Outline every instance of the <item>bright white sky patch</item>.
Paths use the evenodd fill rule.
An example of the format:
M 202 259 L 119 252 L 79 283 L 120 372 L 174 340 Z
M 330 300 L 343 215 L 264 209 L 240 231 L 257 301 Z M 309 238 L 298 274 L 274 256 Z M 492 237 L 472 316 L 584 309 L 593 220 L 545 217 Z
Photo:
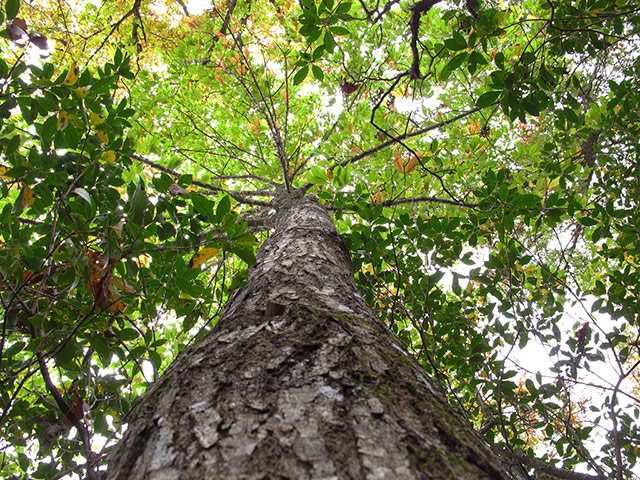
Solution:
M 197 15 L 212 7 L 212 3 L 211 0 L 189 0 L 187 3 L 187 8 L 189 12 L 193 15 Z

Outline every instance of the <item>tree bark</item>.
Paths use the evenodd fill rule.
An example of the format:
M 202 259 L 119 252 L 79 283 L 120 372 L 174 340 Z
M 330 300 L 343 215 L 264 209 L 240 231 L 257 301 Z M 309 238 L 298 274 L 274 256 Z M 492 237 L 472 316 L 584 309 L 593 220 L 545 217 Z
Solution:
M 448 405 L 442 393 L 433 387 L 421 366 L 406 353 L 402 345 L 374 314 L 356 287 L 349 255 L 329 216 L 313 197 L 297 195 L 280 202 L 273 233 L 260 249 L 256 266 L 252 268 L 246 285 L 231 296 L 215 329 L 205 338 L 179 356 L 134 410 L 128 429 L 110 457 L 107 478 L 112 479 L 480 479 L 506 479 L 510 477 L 460 413 Z

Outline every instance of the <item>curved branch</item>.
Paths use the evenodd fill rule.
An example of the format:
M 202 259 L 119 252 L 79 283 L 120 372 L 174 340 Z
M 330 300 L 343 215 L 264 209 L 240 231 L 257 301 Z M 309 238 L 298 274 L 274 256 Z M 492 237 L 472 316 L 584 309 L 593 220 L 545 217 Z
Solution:
M 484 109 L 498 104 L 498 101 L 484 107 L 477 107 L 455 116 L 451 118 L 426 127 L 422 129 L 412 132 L 399 135 L 372 148 L 343 161 L 338 163 L 331 167 L 332 169 L 339 165 L 343 167 L 351 163 L 354 163 L 390 146 L 403 140 L 419 136 L 447 125 L 467 117 Z
M 137 19 L 141 17 L 139 11 L 141 4 L 141 0 L 135 0 L 133 5 L 131 9 L 122 17 L 117 22 L 113 24 L 111 29 L 109 33 L 105 37 L 101 44 L 91 56 L 89 59 L 89 63 L 95 55 L 103 48 L 111 36 L 126 19 L 132 15 Z
M 413 79 L 417 79 L 421 78 L 420 71 L 420 60 L 417 45 L 419 35 L 420 19 L 422 14 L 428 12 L 433 6 L 442 0 L 422 0 L 411 6 L 412 14 L 410 24 L 411 35 L 410 44 L 412 55 L 412 64 L 409 70 L 410 78 Z
M 374 206 L 388 207 L 413 203 L 433 203 L 444 204 L 466 208 L 475 208 L 478 204 L 469 203 L 434 197 L 411 197 L 409 198 L 401 198 L 379 202 L 372 202 L 371 205 Z M 340 208 L 332 205 L 322 205 L 327 210 L 332 211 L 336 211 Z M 348 209 L 352 208 L 346 207 Z
M 245 197 L 240 193 L 230 190 L 228 190 L 209 184 L 195 180 L 193 180 L 192 184 L 211 191 L 218 192 L 222 192 L 227 194 L 239 203 L 260 206 L 272 206 L 271 202 L 252 200 Z M 131 157 L 154 168 L 164 172 L 174 177 L 180 177 L 181 173 L 158 164 L 138 154 L 133 154 Z M 267 196 L 269 194 L 266 193 L 263 195 Z
M 500 453 L 538 471 L 560 479 L 569 480 L 605 480 L 606 477 L 599 475 L 593 475 L 576 472 L 563 469 L 553 466 L 547 463 L 516 451 L 500 450 Z
M 385 202 L 375 203 L 375 205 L 379 205 L 383 207 L 387 207 L 404 204 L 411 203 L 437 203 L 444 204 L 461 207 L 470 208 L 474 208 L 478 205 L 474 203 L 469 203 L 447 199 L 440 198 L 434 197 L 410 197 L 384 201 Z
M 87 470 L 86 478 L 89 480 L 95 480 L 96 474 L 92 467 L 95 454 L 91 451 L 90 435 L 87 428 L 69 405 L 63 398 L 58 389 L 53 383 L 46 365 L 46 361 L 42 352 L 37 352 L 37 360 L 41 374 L 47 389 L 54 399 L 58 407 L 70 424 L 76 427 L 81 437 L 85 451 Z M 35 328 L 32 327 L 31 332 L 33 338 L 35 338 Z
M 345 166 L 368 157 L 400 141 L 422 135 L 426 133 L 437 129 L 467 117 L 484 109 L 485 108 L 492 107 L 498 104 L 498 101 L 484 107 L 477 107 L 448 119 L 426 127 L 416 131 L 399 135 L 376 146 L 370 149 L 360 153 L 350 158 L 334 164 L 328 169 L 332 170 L 338 166 L 344 167 Z M 305 192 L 309 190 L 315 184 L 308 183 L 301 187 L 302 191 Z

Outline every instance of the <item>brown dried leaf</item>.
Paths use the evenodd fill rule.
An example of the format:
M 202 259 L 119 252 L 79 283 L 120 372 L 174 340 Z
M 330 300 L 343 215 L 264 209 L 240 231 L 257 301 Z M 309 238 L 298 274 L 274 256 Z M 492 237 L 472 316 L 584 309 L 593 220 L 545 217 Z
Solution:
M 48 44 L 48 40 L 46 36 L 39 33 L 34 33 L 29 35 L 30 42 L 37 47 L 42 50 L 47 50 L 49 49 Z
M 341 81 L 340 84 L 341 92 L 342 90 L 343 95 L 347 96 L 357 91 L 359 87 L 359 85 L 354 83 L 352 83 L 345 81 Z
M 175 183 L 171 185 L 170 185 L 168 189 L 169 193 L 173 196 L 184 196 L 188 195 L 188 191 L 182 187 Z
M 6 30 L 9 37 L 11 41 L 22 47 L 22 46 L 26 45 L 28 36 L 27 32 L 28 28 L 26 21 L 20 18 L 15 18 L 7 28 Z

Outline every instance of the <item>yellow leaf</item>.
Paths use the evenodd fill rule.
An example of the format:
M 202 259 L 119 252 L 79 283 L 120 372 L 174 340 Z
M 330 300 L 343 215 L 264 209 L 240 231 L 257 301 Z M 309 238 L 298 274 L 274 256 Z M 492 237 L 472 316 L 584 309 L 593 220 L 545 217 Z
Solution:
M 372 196 L 372 201 L 375 203 L 380 203 L 382 200 L 382 191 L 380 190 L 373 195 Z
M 557 177 L 552 180 L 548 177 L 544 179 L 543 192 L 545 194 L 552 192 L 559 186 L 560 181 L 560 177 Z
M 4 166 L 0 166 L 0 178 L 7 180 L 12 180 L 12 177 L 9 177 L 4 174 L 8 171 L 9 171 L 9 167 Z
M 58 112 L 57 126 L 57 130 L 61 131 L 65 129 L 69 123 L 71 118 L 68 112 L 62 110 Z
M 102 153 L 101 158 L 102 161 L 104 161 L 108 163 L 112 163 L 115 161 L 116 155 L 115 157 L 115 152 L 111 150 Z
M 469 123 L 468 132 L 471 135 L 479 133 L 481 129 L 479 122 L 473 119 L 469 119 Z
M 366 264 L 362 266 L 362 272 L 373 274 L 374 272 L 372 264 Z
M 330 169 L 327 169 L 326 174 L 327 172 L 327 176 L 330 182 L 331 181 L 332 181 L 334 176 L 333 173 L 334 172 Z
M 33 190 L 27 185 L 23 186 L 21 202 L 23 210 L 24 209 L 30 206 L 34 203 L 35 199 L 35 196 Z
M 191 259 L 189 266 L 192 268 L 199 268 L 203 264 L 207 262 L 212 258 L 220 254 L 220 250 L 215 248 L 202 248 L 195 253 Z
M 122 237 L 122 233 L 124 222 L 125 221 L 121 220 L 116 224 L 111 226 L 111 227 L 115 232 L 118 238 L 120 238 Z
M 73 61 L 71 65 L 63 83 L 65 85 L 72 85 L 78 80 L 79 74 L 79 69 L 77 66 L 75 61 Z
M 84 86 L 72 90 L 75 93 L 82 98 L 85 98 L 88 94 L 91 87 L 92 86 Z
M 98 137 L 102 142 L 103 143 L 108 143 L 108 137 L 105 132 L 104 132 L 101 130 L 97 130 L 96 133 Z
M 91 112 L 90 117 L 90 121 L 91 125 L 98 125 L 104 122 L 105 118 L 103 115 L 93 112 Z

